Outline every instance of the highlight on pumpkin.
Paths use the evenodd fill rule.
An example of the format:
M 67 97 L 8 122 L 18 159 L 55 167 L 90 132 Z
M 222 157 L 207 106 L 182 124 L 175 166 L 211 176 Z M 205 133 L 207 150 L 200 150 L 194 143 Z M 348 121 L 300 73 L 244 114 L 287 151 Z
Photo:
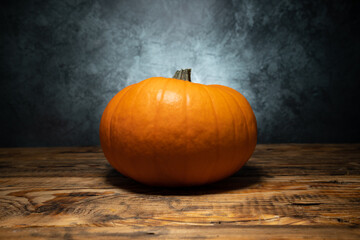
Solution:
M 102 116 L 100 126 L 100 142 L 106 158 L 117 171 L 137 181 L 148 185 L 159 186 L 191 186 L 211 183 L 225 178 L 237 172 L 248 160 L 254 151 L 257 140 L 257 129 L 256 118 L 250 105 L 244 96 L 237 91 L 229 87 L 220 85 L 206 85 L 191 82 L 191 69 L 182 69 L 177 71 L 172 78 L 158 77 L 153 77 L 127 87 L 118 92 L 108 104 Z

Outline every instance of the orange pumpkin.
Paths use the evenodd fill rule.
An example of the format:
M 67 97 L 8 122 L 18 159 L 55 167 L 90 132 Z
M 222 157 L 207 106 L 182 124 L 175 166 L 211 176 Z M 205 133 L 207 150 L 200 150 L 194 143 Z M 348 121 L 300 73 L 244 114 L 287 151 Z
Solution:
M 100 141 L 105 156 L 111 165 L 122 174 L 144 184 L 159 186 L 185 186 L 200 185 L 217 181 L 231 175 L 237 171 L 245 164 L 252 154 L 255 148 L 257 140 L 257 130 L 256 119 L 251 107 L 243 95 L 231 88 L 220 85 L 205 85 L 177 79 L 177 78 L 190 80 L 190 70 L 180 70 L 173 78 L 156 77 L 150 78 L 129 86 L 120 91 L 108 104 L 102 116 L 100 127 Z

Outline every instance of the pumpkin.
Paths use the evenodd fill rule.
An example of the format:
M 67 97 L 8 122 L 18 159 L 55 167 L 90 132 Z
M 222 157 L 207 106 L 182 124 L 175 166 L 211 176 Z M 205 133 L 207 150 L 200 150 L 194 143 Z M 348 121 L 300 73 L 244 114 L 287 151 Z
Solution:
M 220 180 L 234 174 L 245 164 L 252 154 L 255 148 L 257 140 L 257 128 L 256 119 L 251 107 L 243 95 L 231 88 L 220 85 L 207 85 L 190 82 L 190 69 L 185 69 L 177 72 L 173 78 L 153 77 L 132 85 L 128 86 L 115 95 L 108 104 L 102 116 L 100 126 L 100 141 L 105 156 L 111 165 L 122 174 L 144 184 L 155 186 L 189 186 L 206 184 Z

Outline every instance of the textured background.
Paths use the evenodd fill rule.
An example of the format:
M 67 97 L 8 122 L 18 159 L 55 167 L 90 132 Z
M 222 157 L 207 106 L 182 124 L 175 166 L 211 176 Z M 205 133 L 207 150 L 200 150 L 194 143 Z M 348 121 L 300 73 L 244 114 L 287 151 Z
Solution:
M 17 146 L 99 145 L 98 130 L 101 115 L 108 101 L 120 90 L 128 85 L 153 76 L 172 76 L 177 68 L 193 68 L 193 81 L 208 84 L 212 83 L 227 85 L 241 92 L 250 101 L 258 121 L 260 143 L 291 142 L 360 142 L 359 113 L 360 72 L 359 1 L 214 1 L 210 0 L 184 1 L 80 1 L 1 1 L 0 74 L 0 147 Z

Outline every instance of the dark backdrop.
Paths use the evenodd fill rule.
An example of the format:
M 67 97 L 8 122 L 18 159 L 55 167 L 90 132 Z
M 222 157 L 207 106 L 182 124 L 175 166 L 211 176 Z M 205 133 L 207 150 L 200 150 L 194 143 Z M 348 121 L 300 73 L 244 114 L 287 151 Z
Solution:
M 360 142 L 359 121 L 359 70 L 360 66 L 359 1 L 214 1 L 210 0 L 168 1 L 80 1 L 64 1 L 1 1 L 1 48 L 0 65 L 1 69 L 0 102 L 0 147 L 21 146 L 99 145 L 98 131 L 101 114 L 109 100 L 120 90 L 128 85 L 153 76 L 171 76 L 178 68 L 193 68 L 193 81 L 208 84 L 212 83 L 227 85 L 241 92 L 250 101 L 258 121 L 259 143 L 298 142 Z

